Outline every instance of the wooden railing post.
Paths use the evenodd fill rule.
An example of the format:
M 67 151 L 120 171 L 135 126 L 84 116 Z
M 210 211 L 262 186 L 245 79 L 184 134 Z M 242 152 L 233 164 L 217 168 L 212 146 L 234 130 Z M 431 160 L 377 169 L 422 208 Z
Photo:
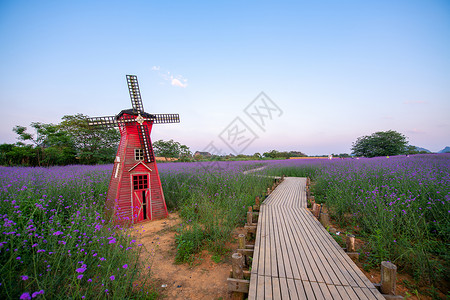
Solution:
M 381 261 L 381 292 L 384 294 L 391 295 L 395 295 L 396 287 L 396 277 L 397 267 L 393 264 L 392 263 L 387 261 L 383 261 L 382 263 Z
M 355 252 L 355 236 L 351 234 L 347 234 L 346 237 L 346 242 L 347 252 Z
M 253 208 L 249 207 L 249 211 L 247 213 L 247 225 L 252 225 L 253 223 L 253 214 L 252 209 Z
M 325 229 L 327 227 L 330 225 L 329 217 L 328 213 L 321 213 L 320 217 L 320 221 L 323 227 L 324 225 Z
M 314 203 L 313 206 L 313 215 L 317 218 L 321 217 L 320 216 L 321 205 L 316 203 Z
M 243 234 L 239 234 L 238 237 L 238 245 L 239 249 L 245 249 L 245 235 Z
M 238 280 L 243 281 L 244 277 L 243 266 L 244 268 L 244 256 L 240 253 L 234 253 L 232 256 L 232 275 L 234 280 Z M 240 289 L 236 288 L 234 292 L 232 294 L 232 299 L 244 299 L 244 294 L 243 292 L 235 291 Z M 239 285 L 236 281 L 236 287 Z

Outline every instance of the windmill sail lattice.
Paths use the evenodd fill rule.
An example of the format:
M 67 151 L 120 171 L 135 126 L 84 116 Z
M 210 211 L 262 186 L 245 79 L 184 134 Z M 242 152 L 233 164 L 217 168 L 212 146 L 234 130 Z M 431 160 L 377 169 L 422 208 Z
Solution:
M 127 75 L 127 82 L 129 90 L 131 100 L 133 109 L 136 112 L 141 113 L 144 111 L 141 96 L 139 87 L 137 77 L 136 75 Z

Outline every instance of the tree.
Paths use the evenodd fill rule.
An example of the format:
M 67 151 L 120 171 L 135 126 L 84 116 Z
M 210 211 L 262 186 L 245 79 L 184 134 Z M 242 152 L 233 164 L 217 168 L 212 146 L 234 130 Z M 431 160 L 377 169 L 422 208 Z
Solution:
M 68 134 L 57 125 L 37 122 L 31 123 L 31 127 L 35 129 L 36 133 L 35 135 L 28 132 L 26 127 L 22 126 L 15 126 L 12 130 L 18 134 L 19 143 L 17 143 L 17 147 L 23 147 L 23 149 L 12 149 L 14 150 L 12 154 L 15 158 L 15 163 L 19 163 L 17 160 L 20 155 L 28 154 L 29 157 L 35 156 L 37 159 L 37 165 L 41 166 L 42 165 L 65 165 L 75 163 L 75 151 L 72 139 Z M 28 164 L 35 165 L 29 158 L 21 157 L 24 164 Z M 34 144 L 34 148 L 29 145 L 25 145 L 25 142 L 30 142 Z
M 181 145 L 180 148 L 180 161 L 191 161 L 192 157 L 192 153 L 189 148 L 189 147 L 185 145 Z
M 386 156 L 404 154 L 407 149 L 408 144 L 407 139 L 404 135 L 392 130 L 382 132 L 376 132 L 369 136 L 364 136 L 360 137 L 353 143 L 352 148 L 352 153 L 357 156 L 373 157 L 378 156 Z
M 186 145 L 183 145 L 178 142 L 172 140 L 172 139 L 168 141 L 160 140 L 159 140 L 153 143 L 153 147 L 157 156 L 165 157 L 166 159 L 169 158 L 178 158 L 183 161 L 187 161 L 188 160 L 192 157 L 192 153 Z
M 113 163 L 120 139 L 120 133 L 116 128 L 94 129 L 89 128 L 87 122 L 88 116 L 81 114 L 77 114 L 75 115 L 66 115 L 62 117 L 62 121 L 59 125 L 61 129 L 68 133 L 68 134 L 72 139 L 79 163 L 86 164 Z
M 64 165 L 77 163 L 86 164 L 113 163 L 120 138 L 119 131 L 115 128 L 92 130 L 88 127 L 87 120 L 87 116 L 80 114 L 63 116 L 63 121 L 59 124 L 48 124 L 36 122 L 31 123 L 31 127 L 35 130 L 35 134 L 27 132 L 27 127 L 21 126 L 14 126 L 13 131 L 17 133 L 19 142 L 10 149 L 6 146 L 2 146 L 0 158 L 2 164 L 16 164 L 36 166 L 37 165 Z

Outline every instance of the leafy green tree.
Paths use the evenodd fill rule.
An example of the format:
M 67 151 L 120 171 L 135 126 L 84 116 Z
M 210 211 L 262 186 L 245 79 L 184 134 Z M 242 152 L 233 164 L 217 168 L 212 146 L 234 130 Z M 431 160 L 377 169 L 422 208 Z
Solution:
M 180 157 L 179 155 L 180 161 L 191 161 L 192 157 L 192 153 L 189 148 L 189 147 L 185 145 L 181 145 L 180 148 Z
M 168 140 L 170 141 L 159 140 L 153 143 L 153 147 L 157 156 L 168 158 L 178 158 L 183 161 L 189 161 L 192 157 L 192 153 L 187 145 L 183 145 L 178 142 L 172 140 Z
M 29 133 L 26 127 L 22 126 L 15 126 L 12 130 L 18 134 L 19 143 L 16 145 L 24 148 L 26 142 L 31 142 L 34 146 L 34 150 L 33 152 L 29 146 L 21 150 L 17 149 L 13 149 L 15 153 L 12 153 L 15 158 L 16 163 L 20 163 L 17 160 L 19 155 L 23 155 L 27 152 L 30 157 L 34 155 L 37 159 L 37 165 L 43 165 L 47 166 L 52 165 L 64 165 L 76 163 L 75 156 L 75 151 L 72 139 L 68 134 L 57 125 L 34 122 L 30 125 L 36 132 L 36 134 Z M 30 160 L 26 159 L 26 164 L 30 164 Z M 22 160 L 26 158 L 23 156 Z
M 382 132 L 376 132 L 369 136 L 364 136 L 360 137 L 353 143 L 352 148 L 352 153 L 357 156 L 373 157 L 378 156 L 386 156 L 403 154 L 406 152 L 408 144 L 407 139 L 404 135 L 392 130 Z
M 120 139 L 120 134 L 118 130 L 114 128 L 102 129 L 93 129 L 89 128 L 87 122 L 88 116 L 81 114 L 74 115 L 67 115 L 63 116 L 62 121 L 59 125 L 61 129 L 65 131 L 72 139 L 76 153 L 77 160 L 82 164 L 93 164 L 110 163 L 114 161 Z

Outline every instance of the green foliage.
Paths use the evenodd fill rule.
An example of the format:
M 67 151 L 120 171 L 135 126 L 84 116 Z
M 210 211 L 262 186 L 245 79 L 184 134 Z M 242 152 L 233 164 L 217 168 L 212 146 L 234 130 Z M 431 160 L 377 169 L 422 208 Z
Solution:
M 168 141 L 160 140 L 153 143 L 153 147 L 155 152 L 157 156 L 168 158 L 178 158 L 182 161 L 190 161 L 192 157 L 192 153 L 186 145 L 183 145 L 178 142 L 174 141 L 172 139 Z
M 177 245 L 177 251 L 175 259 L 175 263 L 192 263 L 194 259 L 194 255 L 200 250 L 203 244 L 203 241 L 205 234 L 197 222 L 193 222 L 191 226 L 178 229 L 178 233 L 175 238 Z
M 292 157 L 305 157 L 307 156 L 303 153 L 299 151 L 296 151 L 282 152 L 275 150 L 271 150 L 271 151 L 263 153 L 263 157 L 268 158 L 276 159 L 279 158 L 284 158 L 286 159 Z
M 62 121 L 59 125 L 60 128 L 68 133 L 73 143 L 75 151 L 77 155 L 77 161 L 81 164 L 97 164 L 112 163 L 114 159 L 120 139 L 120 134 L 118 130 L 114 128 L 104 129 L 96 129 L 94 130 L 88 127 L 87 122 L 88 116 L 81 114 L 74 115 L 67 115 L 62 117 Z
M 369 136 L 360 137 L 353 143 L 352 148 L 352 153 L 357 156 L 373 157 L 380 156 L 390 156 L 402 154 L 406 152 L 408 143 L 406 137 L 400 133 L 392 130 L 382 132 L 376 132 Z
M 184 220 L 183 225 L 177 236 L 177 262 L 192 262 L 196 253 L 203 249 L 207 249 L 215 255 L 223 255 L 225 250 L 225 244 L 229 239 L 233 229 L 244 224 L 246 219 L 247 207 L 253 204 L 255 196 L 259 196 L 273 183 L 273 179 L 235 173 L 230 173 L 218 170 L 205 173 L 203 168 L 199 168 L 194 172 L 160 172 L 161 180 L 165 194 L 166 203 L 169 209 L 178 209 L 180 215 Z
M 87 125 L 87 116 L 80 114 L 63 116 L 61 124 L 48 124 L 36 122 L 30 123 L 35 132 L 34 134 L 27 131 L 27 127 L 21 126 L 16 126 L 12 129 L 18 136 L 19 141 L 16 145 L 8 144 L 0 145 L 0 165 L 44 166 L 76 164 L 97 164 L 112 163 L 117 149 L 120 135 L 117 129 L 105 129 L 91 130 Z

